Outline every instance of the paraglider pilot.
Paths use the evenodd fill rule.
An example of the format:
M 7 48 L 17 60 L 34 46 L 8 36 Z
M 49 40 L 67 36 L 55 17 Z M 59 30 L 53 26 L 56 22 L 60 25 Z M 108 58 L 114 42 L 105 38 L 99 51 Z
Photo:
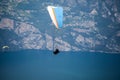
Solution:
M 57 50 L 53 51 L 53 55 L 54 53 L 55 55 L 59 53 L 60 52 L 59 49 L 55 49 Z

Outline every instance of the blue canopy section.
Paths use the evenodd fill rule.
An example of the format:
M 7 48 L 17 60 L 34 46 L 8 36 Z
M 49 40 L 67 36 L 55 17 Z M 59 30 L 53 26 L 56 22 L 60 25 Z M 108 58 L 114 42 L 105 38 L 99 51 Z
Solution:
M 54 11 L 55 15 L 58 25 L 59 28 L 61 28 L 63 24 L 63 8 L 61 7 L 56 7 L 58 8 L 54 8 Z

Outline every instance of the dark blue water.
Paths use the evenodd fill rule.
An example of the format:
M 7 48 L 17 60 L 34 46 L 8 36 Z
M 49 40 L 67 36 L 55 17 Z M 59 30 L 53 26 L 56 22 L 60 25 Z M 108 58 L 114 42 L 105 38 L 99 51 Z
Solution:
M 26 51 L 8 52 L 4 53 L 0 53 L 0 80 L 120 80 L 120 54 L 116 54 L 100 53 L 75 52 L 61 52 L 61 53 L 57 55 L 53 55 L 52 52 L 48 51 L 40 51 L 28 50 L 24 50 Z

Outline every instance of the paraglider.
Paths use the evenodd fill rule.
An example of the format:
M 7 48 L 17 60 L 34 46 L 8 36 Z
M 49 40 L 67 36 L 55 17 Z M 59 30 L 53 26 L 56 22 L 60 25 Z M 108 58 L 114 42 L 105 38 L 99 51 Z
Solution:
M 10 46 L 5 45 L 7 46 L 3 46 L 2 49 L 3 52 L 8 51 L 9 47 Z
M 63 24 L 63 8 L 62 7 L 48 6 L 47 9 L 49 13 L 50 17 L 52 21 L 55 26 L 55 29 L 59 29 L 62 28 Z M 56 54 L 60 52 L 59 49 L 57 49 L 52 53 Z M 53 51 L 54 49 L 54 39 L 53 41 Z

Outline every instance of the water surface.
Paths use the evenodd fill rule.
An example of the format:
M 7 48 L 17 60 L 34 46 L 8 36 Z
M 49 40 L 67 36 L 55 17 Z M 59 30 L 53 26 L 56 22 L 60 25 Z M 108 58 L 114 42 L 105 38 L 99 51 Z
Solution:
M 27 50 L 23 50 L 25 51 L 8 52 L 0 53 L 0 80 L 120 80 L 120 54 L 99 53 L 81 52 L 61 52 L 61 53 L 57 55 L 53 55 L 51 51 L 45 51 Z

